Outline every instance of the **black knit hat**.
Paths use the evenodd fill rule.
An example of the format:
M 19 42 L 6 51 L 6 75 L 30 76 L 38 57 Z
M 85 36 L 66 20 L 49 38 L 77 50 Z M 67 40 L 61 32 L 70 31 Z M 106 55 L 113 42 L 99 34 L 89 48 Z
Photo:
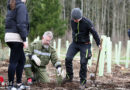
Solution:
M 81 8 L 75 8 L 73 9 L 72 10 L 71 15 L 72 19 L 80 19 L 82 17 L 82 13 L 80 9 Z

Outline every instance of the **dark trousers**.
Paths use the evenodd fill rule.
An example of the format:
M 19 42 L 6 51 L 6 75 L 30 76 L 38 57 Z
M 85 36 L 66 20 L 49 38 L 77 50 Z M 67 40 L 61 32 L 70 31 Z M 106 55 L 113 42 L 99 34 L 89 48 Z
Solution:
M 69 75 L 69 78 L 73 78 L 73 68 L 72 61 L 74 57 L 77 53 L 78 52 L 80 52 L 80 70 L 79 74 L 80 78 L 80 82 L 81 84 L 85 84 L 86 83 L 86 79 L 87 67 L 88 59 L 92 58 L 91 57 L 91 44 L 81 44 L 73 42 L 72 42 L 68 49 L 65 61 L 66 71 L 68 77 Z
M 8 73 L 8 79 L 9 83 L 13 83 L 12 84 L 14 83 L 14 77 L 16 71 L 16 79 L 17 77 L 16 81 L 17 83 L 21 83 L 22 75 L 24 67 L 25 61 L 25 56 L 23 48 L 23 43 L 17 42 L 7 42 L 7 44 L 11 50 L 9 62 Z

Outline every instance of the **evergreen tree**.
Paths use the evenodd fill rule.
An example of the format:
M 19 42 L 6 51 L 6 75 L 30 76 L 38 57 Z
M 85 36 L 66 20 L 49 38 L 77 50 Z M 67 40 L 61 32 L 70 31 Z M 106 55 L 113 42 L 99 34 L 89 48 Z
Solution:
M 56 37 L 64 35 L 66 27 L 65 22 L 65 21 L 61 19 L 61 10 L 62 8 L 60 4 L 59 0 L 41 0 L 35 1 L 37 0 L 30 0 L 32 1 L 28 2 L 28 6 L 27 4 L 29 10 L 32 10 L 28 12 L 30 12 L 30 20 L 31 18 L 30 24 L 31 28 L 30 29 L 30 33 L 29 35 L 31 38 L 32 39 L 36 38 L 38 36 L 42 36 L 45 31 L 50 30 L 54 33 L 54 37 L 55 35 Z
M 4 41 L 4 37 L 5 27 L 5 23 L 6 9 L 7 9 L 6 6 L 6 0 L 0 0 L 0 39 L 2 42 L 3 44 Z

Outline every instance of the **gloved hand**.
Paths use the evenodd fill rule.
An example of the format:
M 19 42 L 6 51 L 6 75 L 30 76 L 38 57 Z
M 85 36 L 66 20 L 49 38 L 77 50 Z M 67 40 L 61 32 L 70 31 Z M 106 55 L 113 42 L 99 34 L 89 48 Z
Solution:
M 57 70 L 57 74 L 59 77 L 62 73 L 62 71 L 61 67 L 58 67 Z
M 41 62 L 41 60 L 36 56 L 38 55 L 32 55 L 32 61 L 33 59 L 35 63 L 39 66 L 40 66 Z

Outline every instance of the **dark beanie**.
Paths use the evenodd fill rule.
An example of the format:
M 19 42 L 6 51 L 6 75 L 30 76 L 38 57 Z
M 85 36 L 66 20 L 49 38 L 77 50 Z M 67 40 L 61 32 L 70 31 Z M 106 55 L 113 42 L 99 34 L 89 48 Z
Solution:
M 71 15 L 72 19 L 80 19 L 82 17 L 82 13 L 80 9 L 81 8 L 75 8 L 73 9 L 72 10 Z

